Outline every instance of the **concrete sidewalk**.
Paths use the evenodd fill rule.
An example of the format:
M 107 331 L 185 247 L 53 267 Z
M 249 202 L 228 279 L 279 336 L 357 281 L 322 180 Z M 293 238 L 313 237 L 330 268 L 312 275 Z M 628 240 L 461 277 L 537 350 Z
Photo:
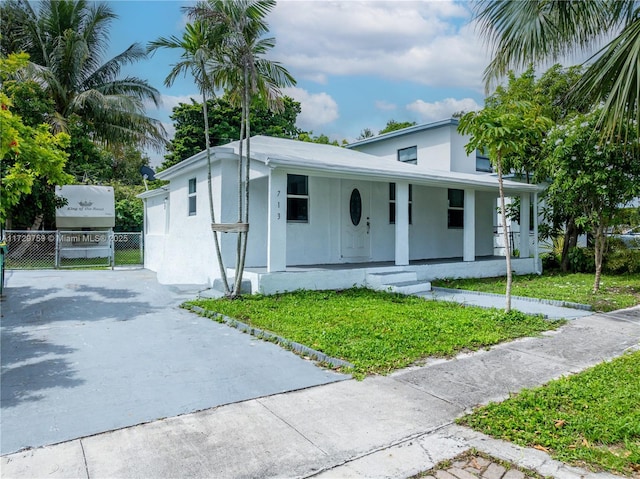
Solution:
M 522 388 L 536 386 L 563 375 L 574 373 L 638 347 L 640 339 L 640 307 L 612 313 L 593 315 L 574 320 L 559 330 L 497 346 L 489 350 L 459 356 L 451 360 L 438 360 L 384 377 L 376 376 L 360 381 L 350 380 L 252 400 L 118 430 L 1 457 L 2 478 L 63 477 L 109 478 L 194 477 L 256 478 L 263 477 L 390 477 L 405 478 L 427 469 L 472 447 L 498 457 L 538 471 L 545 476 L 568 477 L 602 476 L 571 468 L 551 460 L 541 451 L 527 450 L 494 440 L 453 424 L 455 419 L 478 404 L 503 399 Z

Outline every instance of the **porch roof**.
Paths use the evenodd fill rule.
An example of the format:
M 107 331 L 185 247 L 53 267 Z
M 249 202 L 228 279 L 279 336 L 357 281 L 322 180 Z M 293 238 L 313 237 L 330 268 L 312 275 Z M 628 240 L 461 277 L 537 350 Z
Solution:
M 371 154 L 334 146 L 258 135 L 251 138 L 251 157 L 272 168 L 280 168 L 312 175 L 333 176 L 342 178 L 353 177 L 375 181 L 402 181 L 429 186 L 457 188 L 472 188 L 477 190 L 496 191 L 498 187 L 497 177 L 487 174 L 475 174 L 427 169 L 410 164 L 386 160 Z M 535 192 L 540 190 L 537 185 L 525 184 L 504 179 L 504 188 L 507 193 Z M 239 142 L 234 142 L 224 146 L 238 152 Z

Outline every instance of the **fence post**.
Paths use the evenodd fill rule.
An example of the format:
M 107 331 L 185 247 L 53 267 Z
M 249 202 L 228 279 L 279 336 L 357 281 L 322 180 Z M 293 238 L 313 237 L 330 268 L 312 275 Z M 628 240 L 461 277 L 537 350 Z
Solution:
M 115 235 L 112 229 L 110 229 L 108 235 L 109 233 L 110 249 L 110 257 L 111 269 L 113 270 L 115 266 Z
M 55 236 L 55 257 L 54 268 L 57 269 L 60 267 L 60 237 L 59 239 L 60 231 L 56 229 Z

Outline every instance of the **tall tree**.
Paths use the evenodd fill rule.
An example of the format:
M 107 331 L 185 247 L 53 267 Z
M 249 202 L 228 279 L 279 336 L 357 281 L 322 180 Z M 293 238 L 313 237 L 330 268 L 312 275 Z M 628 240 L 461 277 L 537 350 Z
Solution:
M 543 135 L 551 127 L 551 121 L 542 115 L 539 107 L 529 102 L 519 101 L 491 105 L 491 101 L 484 109 L 477 112 L 469 112 L 460 119 L 458 130 L 463 134 L 471 135 L 466 147 L 467 155 L 477 150 L 488 151 L 490 159 L 498 175 L 500 204 L 500 214 L 503 231 L 505 248 L 507 281 L 506 288 L 506 312 L 511 311 L 511 291 L 512 281 L 511 254 L 508 236 L 503 179 L 503 174 L 518 166 L 517 161 L 524 149 L 529 145 L 537 141 L 541 142 Z
M 589 229 L 594 236 L 595 274 L 593 289 L 594 293 L 599 290 L 603 256 L 605 251 L 607 238 L 606 234 L 611 221 L 624 205 L 640 194 L 640 163 L 638 159 L 639 150 L 635 128 L 629 128 L 629 132 L 623 133 L 618 141 L 599 142 L 596 132 L 600 111 L 596 109 L 588 113 L 576 115 L 567 122 L 552 129 L 546 141 L 545 176 L 550 179 L 549 191 L 551 200 L 564 208 L 575 212 L 576 223 Z
M 176 78 L 182 74 L 191 74 L 200 90 L 202 97 L 202 115 L 204 123 L 204 134 L 208 173 L 207 179 L 208 183 L 208 200 L 210 217 L 218 266 L 226 295 L 230 295 L 230 290 L 223 261 L 218 233 L 213 227 L 215 220 L 213 197 L 210 130 L 209 129 L 208 95 L 214 93 L 214 84 L 205 65 L 213 60 L 213 52 L 216 47 L 215 43 L 219 41 L 219 37 L 214 37 L 203 22 L 197 21 L 186 25 L 182 38 L 174 36 L 168 38 L 162 37 L 150 43 L 148 48 L 151 53 L 160 48 L 179 50 L 181 54 L 180 61 L 174 65 L 165 80 L 166 86 L 171 86 Z
M 275 0 L 206 0 L 186 9 L 190 16 L 206 23 L 218 43 L 214 51 L 214 56 L 208 63 L 209 73 L 213 79 L 214 86 L 225 88 L 230 95 L 230 100 L 242 107 L 239 153 L 238 178 L 238 224 L 246 224 L 246 229 L 238 231 L 238 245 L 236 258 L 235 279 L 231 296 L 236 298 L 240 293 L 247 248 L 250 201 L 250 164 L 251 110 L 254 98 L 260 97 L 272 108 L 278 110 L 282 108 L 282 95 L 280 88 L 296 84 L 294 78 L 280 63 L 265 58 L 266 54 L 275 46 L 275 39 L 271 37 L 265 38 L 268 28 L 266 17 L 275 6 Z
M 1 88 L 0 93 L 0 175 L 2 186 L 2 193 L 0 197 L 0 226 L 4 227 L 10 209 L 19 203 L 22 197 L 31 193 L 34 185 L 40 179 L 51 185 L 68 183 L 72 178 L 63 171 L 67 156 L 64 148 L 68 145 L 69 137 L 65 132 L 52 135 L 45 124 L 34 126 L 26 125 L 19 116 L 12 113 L 12 101 Z M 5 59 L 0 59 L 0 85 L 4 85 L 7 78 L 25 65 L 28 60 L 28 54 L 11 54 Z
M 593 104 L 604 103 L 599 119 L 602 135 L 610 139 L 628 131 L 627 126 L 635 120 L 636 133 L 640 128 L 640 92 L 638 79 L 640 74 L 640 8 L 637 2 L 629 2 L 598 0 L 585 1 L 545 0 L 477 0 L 475 4 L 476 16 L 481 34 L 494 49 L 494 57 L 484 73 L 488 85 L 512 69 L 525 68 L 530 62 L 539 63 L 551 60 L 556 61 L 566 55 L 589 52 L 594 44 L 606 43 L 591 59 L 583 77 L 572 91 L 572 99 L 576 101 L 587 99 Z
M 51 120 L 58 130 L 66 130 L 68 118 L 75 115 L 92 128 L 92 137 L 106 145 L 132 143 L 149 146 L 160 147 L 164 145 L 164 130 L 160 121 L 148 117 L 145 111 L 145 102 L 159 103 L 159 92 L 144 80 L 130 76 L 120 77 L 123 66 L 145 59 L 147 53 L 139 44 L 133 44 L 120 54 L 103 63 L 103 56 L 108 46 L 110 24 L 117 18 L 107 3 L 96 3 L 85 0 L 43 0 L 37 9 L 28 0 L 8 0 L 1 7 L 0 17 L 12 19 L 11 28 L 7 29 L 7 38 L 2 37 L 2 49 L 9 51 L 23 51 L 29 54 L 32 63 L 31 76 L 43 84 L 54 104 L 56 115 Z
M 378 134 L 380 135 L 394 131 L 417 125 L 415 121 L 409 121 L 399 122 L 393 119 L 389 120 L 384 128 L 380 130 Z
M 165 160 L 162 164 L 163 170 L 205 149 L 204 122 L 201 103 L 192 100 L 192 103 L 182 103 L 174 108 L 171 116 L 175 129 L 174 138 L 169 142 L 168 149 L 169 153 L 165 156 Z M 281 112 L 275 112 L 271 110 L 261 101 L 257 101 L 257 105 L 251 110 L 252 133 L 276 137 L 295 138 L 299 135 L 300 131 L 295 125 L 297 116 L 301 111 L 299 103 L 286 96 L 283 99 L 283 108 Z M 211 146 L 221 145 L 233 141 L 239 137 L 241 122 L 241 108 L 232 105 L 225 96 L 209 99 L 207 107 L 209 124 L 209 131 Z

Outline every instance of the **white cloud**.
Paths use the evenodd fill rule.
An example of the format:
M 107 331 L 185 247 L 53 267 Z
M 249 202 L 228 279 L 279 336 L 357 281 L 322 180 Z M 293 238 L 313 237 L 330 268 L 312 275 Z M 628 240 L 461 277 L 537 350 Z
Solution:
M 426 102 L 422 100 L 417 100 L 406 106 L 407 109 L 414 112 L 419 115 L 420 119 L 425 122 L 434 121 L 450 118 L 453 113 L 463 111 L 465 112 L 478 110 L 482 108 L 476 101 L 470 98 L 466 98 L 458 100 L 453 98 L 447 98 L 441 101 L 431 102 Z
M 297 118 L 297 125 L 300 129 L 311 131 L 326 124 L 330 123 L 339 117 L 338 106 L 334 99 L 326 93 L 310 93 L 303 89 L 295 87 L 289 87 L 282 90 L 283 93 L 301 103 L 301 112 Z
M 384 111 L 392 111 L 397 109 L 397 105 L 383 100 L 379 100 L 375 102 L 375 105 L 376 109 Z
M 192 100 L 197 102 L 201 102 L 200 96 L 198 94 L 188 95 L 179 95 L 181 96 L 167 95 L 166 94 L 161 97 L 162 101 L 160 109 L 165 110 L 171 112 L 173 108 L 178 106 L 181 103 L 191 104 Z
M 278 3 L 269 20 L 272 34 L 278 39 L 274 55 L 298 77 L 324 83 L 329 75 L 372 75 L 397 80 L 408 80 L 431 86 L 461 86 L 481 89 L 481 75 L 488 58 L 485 49 L 468 23 L 470 12 L 464 4 L 451 1 L 412 1 L 400 2 L 370 1 L 288 1 Z

